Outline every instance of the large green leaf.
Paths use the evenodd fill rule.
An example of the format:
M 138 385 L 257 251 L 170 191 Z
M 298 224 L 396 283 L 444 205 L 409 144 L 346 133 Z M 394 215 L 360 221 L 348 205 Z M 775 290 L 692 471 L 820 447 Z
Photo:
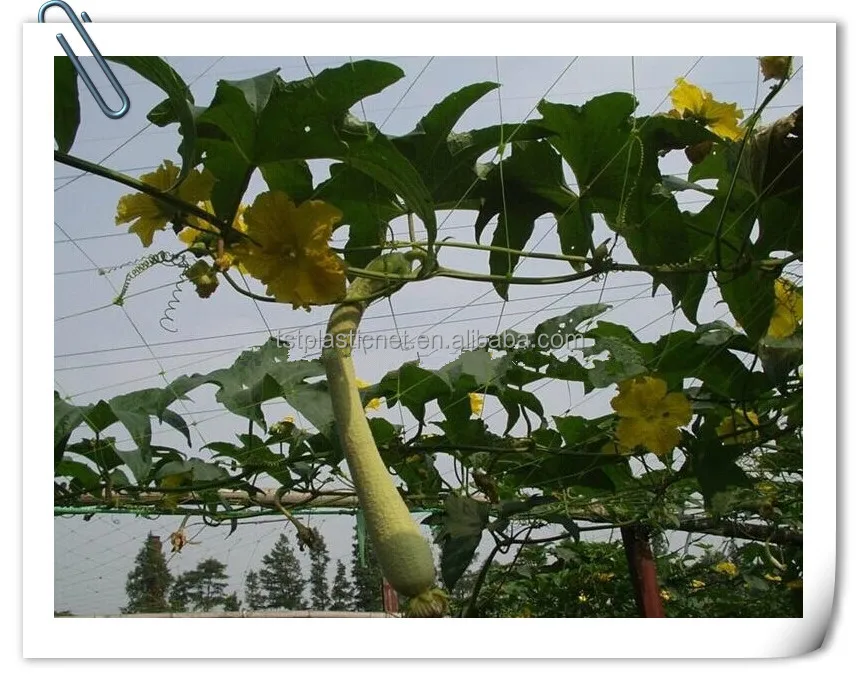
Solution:
M 80 121 L 80 110 L 78 94 L 77 73 L 70 59 L 65 56 L 54 56 L 54 137 L 59 151 L 65 154 L 69 151 L 75 139 Z
M 727 272 L 718 273 L 717 278 L 722 296 L 732 314 L 742 327 L 753 344 L 766 335 L 772 316 L 775 304 L 774 281 L 777 275 L 753 267 L 745 273 Z
M 319 361 L 288 361 L 289 351 L 287 346 L 272 338 L 257 349 L 244 351 L 229 368 L 216 370 L 207 374 L 195 374 L 189 378 L 198 384 L 211 383 L 220 386 L 215 396 L 217 400 L 233 413 L 248 419 L 265 429 L 266 424 L 261 405 L 268 400 L 283 398 L 307 418 L 322 432 L 330 432 L 333 421 L 333 415 L 327 390 L 324 385 L 307 383 L 305 379 L 323 375 L 324 368 Z
M 85 439 L 75 443 L 66 447 L 66 451 L 78 454 L 90 460 L 96 464 L 99 470 L 111 470 L 123 464 L 122 460 L 118 455 L 116 451 L 114 438 L 105 438 L 100 440 L 90 439 Z
M 676 383 L 681 383 L 683 378 L 694 377 L 702 381 L 707 388 L 723 397 L 736 400 L 754 399 L 752 388 L 762 388 L 766 381 L 761 382 L 763 375 L 758 372 L 754 380 L 750 380 L 750 370 L 726 345 L 716 346 L 701 343 L 701 334 L 697 332 L 678 331 L 662 337 L 654 346 L 655 361 L 651 365 L 651 369 Z
M 470 189 L 477 180 L 474 167 L 475 162 L 482 153 L 498 145 L 505 130 L 496 127 L 497 132 L 488 146 L 450 144 L 451 140 L 463 141 L 462 136 L 452 134 L 453 127 L 469 107 L 489 92 L 498 87 L 496 83 L 482 82 L 469 85 L 449 95 L 431 109 L 417 124 L 413 132 L 391 139 L 395 145 L 419 172 L 437 204 L 444 205 L 466 199 Z
M 592 99 L 582 106 L 559 104 L 542 101 L 537 108 L 542 117 L 538 123 L 555 133 L 551 141 L 571 167 L 576 177 L 582 198 L 601 206 L 601 200 L 607 200 L 612 208 L 619 202 L 621 189 L 627 184 L 631 186 L 632 176 L 637 173 L 641 157 L 640 150 L 633 148 L 631 116 L 636 106 L 636 99 L 628 93 L 610 93 Z
M 404 364 L 398 369 L 387 373 L 379 383 L 377 391 L 371 393 L 368 397 L 385 397 L 389 407 L 393 407 L 399 402 L 408 409 L 419 422 L 425 421 L 426 404 L 441 397 L 451 395 L 451 386 L 435 372 L 418 366 L 417 362 L 409 362 Z
M 560 156 L 549 143 L 542 141 L 513 142 L 511 155 L 490 171 L 475 193 L 481 199 L 481 207 L 475 225 L 475 240 L 479 241 L 483 230 L 493 217 L 498 216 L 498 222 L 493 235 L 492 246 L 521 252 L 533 233 L 535 220 L 545 213 L 562 214 L 576 207 L 577 197 L 565 184 Z M 520 257 L 514 253 L 497 250 L 489 253 L 490 272 L 495 275 L 512 276 Z M 496 290 L 502 298 L 507 299 L 509 285 L 505 282 L 493 282 Z
M 122 64 L 133 70 L 145 79 L 158 87 L 166 93 L 171 106 L 171 113 L 179 123 L 179 131 L 182 137 L 178 150 L 182 160 L 182 167 L 176 182 L 177 187 L 188 175 L 195 164 L 196 156 L 197 136 L 193 96 L 188 86 L 175 70 L 164 60 L 158 57 L 144 56 L 113 56 L 106 59 Z
M 252 78 L 237 81 L 219 80 L 215 95 L 210 105 L 197 119 L 200 124 L 208 123 L 218 127 L 235 145 L 247 166 L 258 166 L 257 149 L 258 122 L 269 100 L 277 77 L 277 69 Z
M 283 191 L 296 203 L 301 203 L 310 198 L 313 193 L 313 181 L 311 172 L 306 162 L 302 160 L 287 160 L 273 162 L 260 166 L 260 170 L 269 189 L 273 191 Z M 342 206 L 338 204 L 338 208 L 342 210 Z
M 72 432 L 85 421 L 85 412 L 81 407 L 71 404 L 60 398 L 58 393 L 54 391 L 54 434 L 55 460 L 61 459 L 65 446 Z
M 67 477 L 71 479 L 73 483 L 73 490 L 76 486 L 78 491 L 93 491 L 99 488 L 101 484 L 101 479 L 98 473 L 84 463 L 67 459 L 63 459 L 55 465 L 55 477 Z
M 536 344 L 539 349 L 546 349 L 553 343 L 549 342 L 554 338 L 565 343 L 577 339 L 580 335 L 578 328 L 583 322 L 600 315 L 611 309 L 610 305 L 602 303 L 595 303 L 578 306 L 567 313 L 547 319 L 537 325 L 535 329 L 532 344 Z
M 442 547 L 441 562 L 442 579 L 448 589 L 453 587 L 468 567 L 480 542 L 482 533 L 488 522 L 489 514 L 489 505 L 470 498 L 451 495 L 444 500 L 444 524 L 439 538 Z
M 403 210 L 394 194 L 388 189 L 372 177 L 344 164 L 333 164 L 330 170 L 331 178 L 320 184 L 315 193 L 315 197 L 334 205 L 344 214 L 339 225 L 349 225 L 349 239 L 345 248 L 345 258 L 354 267 L 364 267 L 381 253 L 381 245 L 388 237 L 387 231 L 390 220 L 401 214 Z

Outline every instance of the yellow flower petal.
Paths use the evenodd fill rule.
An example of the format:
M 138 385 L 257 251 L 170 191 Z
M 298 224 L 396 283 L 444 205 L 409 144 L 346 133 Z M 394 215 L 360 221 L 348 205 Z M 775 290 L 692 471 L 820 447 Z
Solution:
M 717 428 L 716 433 L 723 439 L 726 444 L 736 444 L 747 443 L 756 441 L 758 436 L 755 430 L 759 425 L 759 417 L 755 412 L 751 411 L 744 412 L 740 409 L 735 409 L 732 415 L 725 417 Z
M 661 412 L 661 416 L 664 420 L 672 422 L 675 426 L 680 427 L 687 425 L 692 417 L 692 408 L 690 402 L 683 393 L 675 392 L 666 395 L 659 405 Z
M 337 209 L 320 201 L 308 201 L 297 207 L 284 192 L 275 191 L 262 193 L 245 212 L 244 217 L 250 239 L 244 240 L 232 249 L 249 273 L 267 286 L 267 292 L 281 302 L 292 303 L 294 307 L 333 303 L 342 298 L 346 287 L 345 262 L 328 247 L 334 224 L 343 216 Z
M 478 416 L 482 413 L 484 401 L 484 398 L 482 394 L 474 393 L 469 393 L 470 406 L 472 414 Z
M 653 377 L 642 377 L 622 382 L 619 386 L 619 394 L 611 400 L 611 405 L 621 418 L 616 431 L 617 443 L 622 450 L 632 450 L 639 445 L 660 456 L 668 455 L 680 443 L 681 435 L 678 428 L 687 424 L 692 417 L 692 410 L 688 400 L 682 393 L 667 393 L 667 385 L 664 380 Z
M 370 411 L 379 409 L 381 406 L 382 398 L 372 398 L 365 406 L 365 411 Z M 356 378 L 356 383 L 359 390 L 365 389 L 371 386 L 371 384 L 366 382 L 359 378 Z
M 646 415 L 652 405 L 662 399 L 667 394 L 667 384 L 663 380 L 647 376 L 623 381 L 619 386 L 619 394 L 611 400 L 611 406 L 621 417 L 629 417 Z
M 730 577 L 736 577 L 739 573 L 737 566 L 733 563 L 729 561 L 723 561 L 714 566 L 713 570 L 719 573 L 724 574 Z
M 664 456 L 672 452 L 675 447 L 679 444 L 681 437 L 680 431 L 674 426 L 661 420 L 653 420 L 642 418 L 622 418 L 619 424 L 616 433 L 618 441 L 623 448 L 631 450 L 640 445 L 659 456 Z
M 781 278 L 774 281 L 775 303 L 773 313 L 768 330 L 768 335 L 775 338 L 786 338 L 792 336 L 796 330 L 803 317 L 803 297 L 801 291 L 786 279 Z
M 714 100 L 711 93 L 687 82 L 684 78 L 677 78 L 675 87 L 669 92 L 674 108 L 667 114 L 672 117 L 693 119 L 704 125 L 721 137 L 731 140 L 739 140 L 744 134 L 737 122 L 743 118 L 743 112 L 733 103 L 725 103 Z
M 117 226 L 134 221 L 128 232 L 137 233 L 143 245 L 148 247 L 152 243 L 155 231 L 163 230 L 176 214 L 176 209 L 145 193 L 123 195 L 118 202 L 115 222 Z M 194 169 L 182 183 L 176 192 L 177 196 L 187 203 L 195 204 L 207 198 L 214 183 L 214 177 L 206 170 L 201 171 Z M 180 169 L 167 159 L 153 172 L 144 174 L 139 178 L 142 182 L 163 192 L 171 189 L 179 175 Z
M 704 109 L 705 96 L 705 92 L 696 86 L 687 82 L 684 78 L 680 77 L 675 80 L 676 86 L 669 93 L 673 105 L 676 111 L 682 116 L 687 113 L 693 115 L 697 115 Z

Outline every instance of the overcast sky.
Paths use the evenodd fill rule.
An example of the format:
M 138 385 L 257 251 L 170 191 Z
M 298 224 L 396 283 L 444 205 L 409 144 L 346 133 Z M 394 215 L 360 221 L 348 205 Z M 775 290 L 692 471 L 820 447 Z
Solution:
M 257 304 L 222 285 L 210 300 L 198 300 L 191 287 L 183 285 L 172 334 L 158 324 L 169 301 L 177 270 L 156 266 L 132 282 L 124 309 L 111 305 L 128 268 L 101 277 L 96 270 L 134 261 L 144 254 L 139 238 L 114 225 L 116 203 L 128 190 L 94 175 L 73 180 L 79 172 L 58 164 L 55 169 L 55 389 L 72 403 L 85 404 L 142 388 L 157 387 L 178 376 L 230 366 L 240 352 L 287 328 L 319 332 L 331 308 L 292 311 L 288 305 Z M 403 67 L 405 78 L 352 110 L 390 134 L 407 133 L 437 100 L 465 85 L 480 81 L 501 82 L 500 94 L 489 93 L 463 117 L 456 131 L 533 118 L 540 98 L 577 105 L 602 92 L 636 90 L 639 116 L 670 109 L 667 95 L 679 75 L 712 91 L 717 100 L 736 102 L 747 116 L 765 93 L 754 57 L 678 57 L 652 58 L 380 57 Z M 665 289 L 651 299 L 649 277 L 618 272 L 604 281 L 535 287 L 511 286 L 509 303 L 503 304 L 490 285 L 442 279 L 410 285 L 390 300 L 371 307 L 362 326 L 364 332 L 440 334 L 443 338 L 515 328 L 528 332 L 542 320 L 586 303 L 607 302 L 614 308 L 603 317 L 637 330 L 642 340 L 651 341 L 672 330 L 690 327 L 681 314 L 673 314 Z M 126 601 L 124 581 L 148 531 L 165 538 L 182 522 L 180 516 L 155 519 L 101 515 L 85 522 L 80 516 L 55 520 L 55 608 L 80 614 L 115 613 Z M 113 65 L 132 102 L 130 114 L 116 122 L 106 119 L 82 87 L 82 121 L 72 154 L 104 164 L 136 177 L 167 159 L 178 161 L 175 125 L 165 130 L 146 125 L 145 115 L 164 95 L 131 71 Z M 242 526 L 227 538 L 229 528 L 202 528 L 193 518 L 188 525 L 199 544 L 187 547 L 169 562 L 174 574 L 194 567 L 199 560 L 212 556 L 228 564 L 232 589 L 241 589 L 246 572 L 257 567 L 287 523 L 277 519 Z M 307 67 L 301 58 L 182 57 L 168 60 L 191 86 L 198 104 L 209 104 L 219 79 L 241 79 L 279 67 L 285 80 L 307 77 Z M 208 457 L 201 444 L 218 440 L 233 441 L 247 424 L 217 406 L 212 385 L 193 391 L 194 402 L 173 406 L 192 423 L 193 456 Z M 548 416 L 571 412 L 591 417 L 606 413 L 613 390 L 596 391 L 586 398 L 578 385 L 550 380 L 536 390 Z M 315 514 L 304 520 L 324 533 L 333 561 L 349 562 L 353 517 Z M 387 351 L 355 356 L 359 376 L 370 383 L 406 361 L 417 359 L 413 352 Z M 439 214 L 440 236 L 472 241 L 474 213 Z M 775 99 L 764 121 L 786 114 L 802 103 L 802 72 Z M 455 268 L 487 272 L 487 256 L 482 252 L 445 249 L 442 263 Z M 559 251 L 553 219 L 540 217 L 526 250 Z M 538 276 L 568 273 L 567 264 L 532 259 L 520 265 L 517 275 Z M 701 304 L 700 321 L 728 317 L 711 289 Z M 436 369 L 459 354 L 443 349 L 421 354 L 422 365 Z M 485 416 L 496 431 L 503 430 L 505 416 L 495 400 L 487 397 Z M 155 424 L 153 442 L 187 449 L 173 431 Z M 684 173 L 688 167 L 682 152 L 670 154 L 663 163 L 663 173 Z M 313 57 L 308 60 L 314 72 L 348 62 L 348 57 Z M 158 234 L 150 251 L 178 249 L 170 231 Z M 265 411 L 270 423 L 294 412 L 286 405 L 271 405 Z M 414 419 L 396 407 L 387 416 L 414 432 Z M 697 194 L 683 194 L 680 200 L 688 211 L 704 205 Z M 246 195 L 246 203 L 266 187 L 256 174 Z M 439 459 L 440 472 L 453 481 L 449 459 Z M 119 447 L 130 447 L 126 431 L 115 429 Z M 325 164 L 313 164 L 317 182 L 326 177 Z M 347 227 L 335 232 L 334 243 L 343 245 L 347 237 Z M 629 262 L 626 249 L 617 249 L 615 259 Z M 484 231 L 483 242 L 490 241 L 494 222 Z M 405 224 L 396 223 L 394 232 L 405 237 Z M 609 235 L 599 226 L 595 243 Z

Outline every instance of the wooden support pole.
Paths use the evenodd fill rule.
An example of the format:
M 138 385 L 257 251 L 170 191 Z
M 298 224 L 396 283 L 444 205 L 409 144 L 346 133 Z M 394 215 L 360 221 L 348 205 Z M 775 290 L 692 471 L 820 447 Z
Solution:
M 637 608 L 641 617 L 665 617 L 663 605 L 659 589 L 656 566 L 649 540 L 649 533 L 644 525 L 638 524 L 621 527 L 621 534 L 629 568 L 630 579 L 633 587 Z

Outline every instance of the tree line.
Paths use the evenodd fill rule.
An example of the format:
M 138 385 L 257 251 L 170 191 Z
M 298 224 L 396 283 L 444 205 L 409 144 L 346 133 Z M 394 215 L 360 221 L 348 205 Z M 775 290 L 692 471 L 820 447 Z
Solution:
M 360 545 L 356 533 L 353 543 L 351 560 L 348 567 L 341 559 L 336 561 L 333 580 L 329 580 L 330 556 L 324 539 L 319 535 L 309 548 L 310 568 L 307 575 L 288 536 L 284 532 L 279 535 L 271 551 L 262 557 L 259 568 L 246 572 L 242 597 L 236 591 L 228 592 L 229 577 L 226 564 L 214 558 L 203 559 L 194 568 L 175 575 L 169 570 L 165 550 L 160 537 L 150 532 L 135 559 L 135 566 L 128 574 L 126 583 L 127 605 L 120 610 L 124 614 L 170 612 L 196 612 L 258 610 L 318 610 L 370 612 L 383 610 L 382 576 L 370 542 Z

